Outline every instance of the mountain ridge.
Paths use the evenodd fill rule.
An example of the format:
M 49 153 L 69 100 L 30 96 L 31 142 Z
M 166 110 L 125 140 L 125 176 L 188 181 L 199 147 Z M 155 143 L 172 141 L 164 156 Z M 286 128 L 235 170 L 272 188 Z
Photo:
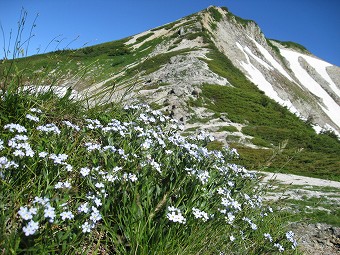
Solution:
M 297 79 L 288 66 L 291 62 L 282 56 L 282 52 L 286 51 L 287 43 L 280 44 L 271 40 L 269 45 L 267 40 L 259 27 L 252 21 L 246 21 L 239 23 L 240 18 L 236 18 L 225 9 L 214 7 L 210 7 L 205 11 L 197 13 L 202 16 L 202 23 L 195 28 L 200 30 L 204 29 L 212 35 L 211 38 L 218 49 L 230 59 L 234 65 L 242 70 L 247 76 L 254 83 L 270 97 L 278 102 L 282 105 L 286 106 L 305 119 L 312 118 L 321 127 L 315 127 L 319 132 L 322 128 L 330 128 L 339 134 L 340 120 L 335 116 L 338 109 L 338 104 L 334 107 L 331 101 L 327 108 L 334 108 L 333 112 L 327 115 L 327 111 L 320 109 L 319 103 L 315 99 L 317 92 L 308 94 L 309 90 L 305 85 L 301 92 L 301 82 Z M 291 101 L 291 91 L 287 91 L 282 84 L 289 88 L 289 86 L 296 90 L 300 90 L 299 93 L 307 97 L 304 102 L 295 101 L 293 105 Z M 255 52 L 260 52 L 259 56 L 267 55 L 265 57 L 260 58 L 253 53 L 249 47 L 249 38 L 255 45 Z M 271 69 L 275 69 L 275 66 L 279 72 L 265 72 L 265 77 L 255 77 L 263 75 L 264 68 Z M 248 45 L 242 47 L 237 41 L 235 46 L 236 36 L 238 40 L 248 41 Z M 306 101 L 313 104 L 314 114 L 308 112 L 311 106 L 305 107 Z M 280 83 L 275 89 L 269 88 L 273 85 L 268 83 L 267 79 L 272 79 L 272 83 Z M 155 55 L 162 53 L 168 52 L 169 48 L 164 47 L 163 51 L 157 48 Z M 184 34 L 186 29 L 182 26 L 178 32 Z M 138 35 L 133 37 L 127 44 L 133 42 L 135 37 L 140 38 Z M 307 63 L 305 68 L 313 69 Z M 333 92 L 333 97 L 337 98 L 337 93 Z M 281 97 L 276 96 L 278 89 Z M 246 30 L 240 34 L 240 29 Z M 255 69 L 261 69 L 261 74 Z M 326 126 L 327 123 L 332 123 L 332 125 Z M 308 56 L 313 56 L 308 51 Z M 321 82 L 327 83 L 325 79 Z M 338 85 L 332 87 L 337 89 Z M 249 37 L 245 39 L 245 34 Z M 275 51 L 280 51 L 276 55 Z M 265 58 L 269 56 L 269 61 Z M 189 29 L 190 34 L 193 31 Z M 282 75 L 286 77 L 277 77 Z M 278 45 L 281 45 L 279 50 Z M 306 54 L 305 49 L 303 54 Z M 325 111 L 327 116 L 324 116 Z M 197 33 L 202 31 L 195 31 Z M 235 33 L 229 33 L 235 31 Z

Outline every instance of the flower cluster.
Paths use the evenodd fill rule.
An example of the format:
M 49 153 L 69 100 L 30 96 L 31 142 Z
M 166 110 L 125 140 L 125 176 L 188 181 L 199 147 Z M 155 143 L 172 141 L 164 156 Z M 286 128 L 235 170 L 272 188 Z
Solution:
M 10 124 L 6 124 L 4 127 L 4 129 L 9 129 L 10 132 L 14 132 L 23 133 L 27 132 L 27 129 L 19 124 L 12 123 Z
M 286 237 L 288 241 L 292 243 L 292 249 L 295 249 L 297 246 L 297 242 L 294 237 L 295 235 L 292 231 L 288 231 L 286 234 Z
M 33 235 L 39 228 L 39 222 L 33 220 L 34 217 L 38 217 L 37 216 L 40 210 L 41 211 L 43 212 L 43 218 L 47 219 L 52 224 L 56 216 L 55 209 L 50 203 L 50 200 L 47 198 L 35 197 L 33 202 L 33 206 L 29 207 L 25 206 L 21 206 L 19 211 L 18 212 L 19 216 L 26 221 L 30 220 L 29 221 L 26 226 L 23 227 L 23 232 L 24 232 L 26 236 Z
M 61 133 L 60 129 L 53 123 L 49 123 L 49 124 L 42 125 L 37 127 L 36 129 L 43 132 L 48 133 L 52 133 L 57 134 L 57 135 Z
M 8 146 L 12 148 L 14 150 L 13 155 L 15 156 L 22 157 L 26 156 L 27 157 L 32 157 L 34 156 L 34 152 L 31 147 L 29 143 L 27 142 L 28 138 L 26 135 L 16 135 L 16 136 L 8 141 Z
M 194 207 L 195 208 L 192 208 L 193 213 L 196 219 L 199 218 L 197 219 L 202 219 L 204 222 L 208 220 L 209 218 L 208 213 L 205 212 L 198 209 Z
M 39 122 L 39 117 L 35 116 L 36 115 L 26 114 L 25 118 L 26 116 L 26 118 L 35 122 Z
M 168 208 L 168 212 L 166 216 L 170 221 L 175 222 L 182 223 L 180 224 L 184 224 L 186 223 L 186 219 L 183 216 L 180 210 L 180 209 L 170 206 Z

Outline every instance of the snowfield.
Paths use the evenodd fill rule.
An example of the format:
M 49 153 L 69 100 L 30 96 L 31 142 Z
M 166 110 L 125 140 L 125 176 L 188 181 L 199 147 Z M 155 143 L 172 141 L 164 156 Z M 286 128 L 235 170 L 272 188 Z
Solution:
M 334 100 L 308 73 L 301 65 L 299 61 L 300 58 L 303 58 L 308 64 L 312 66 L 315 70 L 323 79 L 329 83 L 329 87 L 336 95 L 340 95 L 340 91 L 331 79 L 326 70 L 326 67 L 331 66 L 331 64 L 319 59 L 300 53 L 291 50 L 285 49 L 280 49 L 280 52 L 283 57 L 286 58 L 289 63 L 291 69 L 294 73 L 299 82 L 302 86 L 321 99 L 320 105 L 324 111 L 335 124 L 340 128 L 340 107 Z
M 236 43 L 237 47 L 243 52 L 246 58 L 247 62 L 241 61 L 240 60 L 240 64 L 247 72 L 248 73 L 247 78 L 255 84 L 257 85 L 260 90 L 264 91 L 266 95 L 277 102 L 283 106 L 286 106 L 290 111 L 294 113 L 298 116 L 300 116 L 299 112 L 294 106 L 290 100 L 284 100 L 280 98 L 278 94 L 273 87 L 271 83 L 269 83 L 261 72 L 261 71 L 256 68 L 251 62 L 249 56 L 249 55 L 266 68 L 270 69 L 274 68 L 270 66 L 265 62 L 262 59 L 260 62 L 258 57 L 254 57 L 253 53 L 249 54 L 250 50 L 248 47 L 244 47 L 242 46 L 238 43 Z M 272 61 L 275 62 L 274 58 Z
M 292 71 L 291 75 L 285 70 L 264 47 L 252 38 L 248 36 L 254 45 L 257 53 L 256 54 L 247 46 L 243 46 L 238 42 L 236 42 L 236 46 L 244 55 L 245 59 L 239 61 L 240 66 L 246 71 L 246 75 L 248 79 L 258 86 L 259 89 L 265 92 L 265 94 L 283 106 L 285 106 L 292 112 L 302 118 L 302 117 L 299 111 L 290 100 L 281 98 L 273 85 L 268 81 L 258 65 L 254 64 L 257 62 L 264 68 L 268 70 L 277 70 L 290 81 L 294 83 L 301 88 L 310 92 L 318 98 L 318 104 L 329 118 L 340 128 L 340 107 L 335 100 L 331 97 L 329 93 L 333 93 L 336 95 L 340 95 L 340 90 L 328 74 L 326 68 L 332 66 L 331 64 L 314 57 L 288 49 L 280 49 L 281 55 L 288 61 L 288 65 Z M 324 129 L 330 129 L 338 133 L 335 128 L 329 125 L 327 126 L 315 126 L 315 129 L 318 133 Z M 327 86 L 326 89 L 320 84 L 309 73 L 310 72 L 315 74 L 318 78 L 323 80 L 323 86 Z M 310 68 L 309 72 L 300 64 L 302 59 L 306 61 Z
M 254 38 L 249 37 L 254 43 L 260 51 L 263 56 L 264 56 L 266 60 L 268 60 L 272 67 L 279 71 L 279 72 L 291 81 L 294 81 L 290 76 L 283 68 L 272 56 L 264 47 L 253 39 Z

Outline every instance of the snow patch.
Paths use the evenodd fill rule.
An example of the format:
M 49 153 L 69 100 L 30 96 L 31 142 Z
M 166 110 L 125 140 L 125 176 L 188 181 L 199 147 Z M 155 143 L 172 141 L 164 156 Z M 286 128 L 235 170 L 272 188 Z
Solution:
M 254 38 L 249 37 L 254 43 L 260 51 L 263 56 L 269 61 L 273 68 L 274 68 L 280 72 L 283 75 L 291 81 L 294 81 L 290 76 L 283 68 L 272 56 L 264 47 L 253 39 Z
M 51 91 L 59 97 L 61 98 L 65 96 L 68 91 L 69 87 L 56 86 L 46 85 L 29 85 L 23 87 L 23 91 L 28 91 L 33 94 L 37 93 L 38 94 L 42 94 Z M 80 95 L 79 94 L 76 90 L 71 89 L 70 97 L 68 98 L 72 99 L 76 99 L 79 98 Z
M 322 102 L 320 105 L 323 110 L 336 125 L 340 128 L 340 107 L 334 100 L 308 73 L 301 65 L 299 61 L 299 57 L 303 58 L 329 83 L 333 91 L 339 95 L 340 93 L 339 89 L 336 88 L 336 86 L 327 73 L 326 67 L 332 65 L 326 62 L 307 55 L 290 50 L 286 49 L 280 49 L 281 55 L 286 58 L 289 62 L 290 66 L 296 77 L 302 85 L 317 97 L 321 98 Z
M 281 99 L 271 84 L 267 81 L 262 73 L 252 64 L 251 65 L 250 59 L 247 53 L 242 46 L 238 43 L 236 43 L 237 47 L 243 52 L 246 58 L 248 63 L 241 61 L 240 64 L 246 71 L 248 73 L 247 78 L 257 85 L 260 90 L 264 91 L 266 95 L 280 104 L 280 105 L 285 106 L 292 112 L 299 116 L 300 114 L 299 112 L 294 106 L 290 100 L 285 100 Z
M 161 36 L 169 34 L 171 31 L 173 29 L 182 25 L 187 20 L 183 19 L 176 24 L 174 26 L 171 30 L 168 30 L 164 28 L 156 30 L 150 31 L 152 30 L 148 30 L 146 31 L 133 36 L 130 40 L 125 43 L 127 45 L 132 45 L 132 47 L 135 49 L 139 48 L 142 45 L 146 42 L 153 40 L 153 39 L 161 37 Z M 134 44 L 137 42 L 137 39 L 145 35 L 150 34 L 148 33 L 152 33 L 154 34 L 150 36 L 141 42 L 137 44 Z
M 264 61 L 252 53 L 250 49 L 248 48 L 250 47 L 246 47 L 245 46 L 244 51 L 252 57 L 263 66 L 267 69 L 269 70 L 273 70 L 273 68 Z

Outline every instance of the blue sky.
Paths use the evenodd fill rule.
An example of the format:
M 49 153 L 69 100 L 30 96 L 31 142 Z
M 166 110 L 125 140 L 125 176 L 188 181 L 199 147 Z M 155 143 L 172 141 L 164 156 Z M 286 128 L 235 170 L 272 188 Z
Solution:
M 314 54 L 330 63 L 340 66 L 340 0 L 204 0 L 113 0 L 109 1 L 69 0 L 0 0 L 0 21 L 4 31 L 6 45 L 8 45 L 10 30 L 16 31 L 21 9 L 23 6 L 28 13 L 25 26 L 26 32 L 22 38 L 27 38 L 35 16 L 39 13 L 33 33 L 36 35 L 31 39 L 29 47 L 29 54 L 37 53 L 38 49 L 40 53 L 66 47 L 73 48 L 78 48 L 84 45 L 91 45 L 123 38 L 164 24 L 199 11 L 211 5 L 228 7 L 231 12 L 245 19 L 251 19 L 257 22 L 267 38 L 272 38 L 284 41 L 292 41 L 302 44 Z M 4 36 L 0 30 L 0 59 L 4 57 Z

